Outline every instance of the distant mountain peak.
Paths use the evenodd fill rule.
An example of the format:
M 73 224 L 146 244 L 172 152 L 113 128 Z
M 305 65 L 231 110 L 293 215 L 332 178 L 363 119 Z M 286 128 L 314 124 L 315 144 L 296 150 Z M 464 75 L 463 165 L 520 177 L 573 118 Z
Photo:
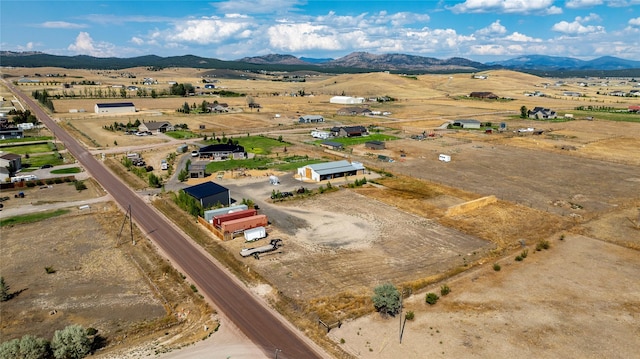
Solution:
M 253 57 L 246 57 L 235 61 L 254 64 L 287 65 L 309 65 L 310 63 L 303 61 L 296 57 L 292 55 L 269 54 L 265 55 Z

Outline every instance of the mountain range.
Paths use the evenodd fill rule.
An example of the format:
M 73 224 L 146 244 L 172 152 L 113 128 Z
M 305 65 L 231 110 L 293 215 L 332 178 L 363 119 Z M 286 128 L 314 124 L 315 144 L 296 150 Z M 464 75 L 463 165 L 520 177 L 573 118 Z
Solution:
M 520 56 L 509 60 L 483 63 L 457 57 L 444 59 L 403 54 L 374 54 L 363 52 L 355 52 L 337 59 L 296 57 L 291 55 L 272 54 L 253 57 L 247 57 L 232 61 L 227 61 L 190 55 L 166 57 L 152 55 L 129 58 L 99 58 L 85 55 L 71 56 L 61 56 L 35 52 L 20 52 L 0 51 L 0 65 L 18 67 L 43 67 L 47 66 L 68 68 L 120 69 L 140 66 L 151 67 L 190 67 L 208 69 L 256 70 L 287 71 L 304 70 L 330 72 L 346 72 L 385 71 L 418 73 L 441 72 L 474 72 L 502 68 L 528 72 L 550 72 L 635 70 L 640 71 L 640 61 L 629 60 L 608 56 L 586 61 L 574 58 L 537 55 Z

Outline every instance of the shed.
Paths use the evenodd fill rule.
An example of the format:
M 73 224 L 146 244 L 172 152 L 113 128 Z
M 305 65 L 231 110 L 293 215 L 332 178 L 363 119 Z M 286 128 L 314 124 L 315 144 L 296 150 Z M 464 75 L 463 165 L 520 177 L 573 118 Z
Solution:
M 226 188 L 213 182 L 205 182 L 200 184 L 185 188 L 184 192 L 197 200 L 203 208 L 211 207 L 217 205 L 229 206 L 231 199 L 229 190 Z
M 380 150 L 385 149 L 385 143 L 382 141 L 369 141 L 365 142 L 365 148 L 376 150 Z
M 313 164 L 298 168 L 297 173 L 302 179 L 312 180 L 318 182 L 335 178 L 339 178 L 364 172 L 364 167 L 358 162 L 358 167 L 346 160 L 332 162 Z
M 324 120 L 323 116 L 319 115 L 304 115 L 299 117 L 299 123 L 315 123 L 324 122 Z
M 135 113 L 136 111 L 135 105 L 131 102 L 119 102 L 115 103 L 97 103 L 94 108 L 95 113 L 108 114 L 131 113 Z
M 199 161 L 191 163 L 188 169 L 189 174 L 189 178 L 202 178 L 206 177 L 206 170 L 207 162 L 203 161 Z
M 320 143 L 321 146 L 324 147 L 336 150 L 340 150 L 343 149 L 343 144 L 333 141 L 325 140 Z

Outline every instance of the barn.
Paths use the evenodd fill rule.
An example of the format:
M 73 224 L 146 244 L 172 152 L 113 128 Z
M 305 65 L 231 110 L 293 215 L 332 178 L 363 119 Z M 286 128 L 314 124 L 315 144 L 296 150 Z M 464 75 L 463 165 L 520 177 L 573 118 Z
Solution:
M 298 176 L 302 179 L 310 180 L 318 182 L 335 178 L 339 178 L 364 173 L 364 167 L 361 163 L 355 162 L 350 162 L 346 160 L 332 162 L 313 164 L 298 168 L 297 172 Z
M 97 103 L 94 109 L 95 113 L 106 114 L 136 113 L 135 105 L 131 102 L 120 102 L 118 103 Z
M 453 126 L 455 126 L 466 129 L 480 129 L 481 125 L 481 122 L 477 120 L 471 119 L 459 119 L 461 120 L 456 120 L 453 122 Z
M 330 99 L 330 103 L 337 104 L 360 104 L 364 103 L 365 99 L 361 97 L 340 96 L 334 96 Z
M 184 192 L 198 201 L 203 208 L 207 208 L 218 205 L 229 206 L 231 199 L 229 190 L 226 188 L 213 182 L 205 182 L 200 184 L 185 188 Z

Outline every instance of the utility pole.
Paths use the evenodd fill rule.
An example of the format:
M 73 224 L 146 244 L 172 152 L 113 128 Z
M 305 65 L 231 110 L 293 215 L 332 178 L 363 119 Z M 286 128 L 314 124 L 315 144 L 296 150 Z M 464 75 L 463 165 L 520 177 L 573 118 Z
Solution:
M 278 359 L 278 352 L 281 352 L 281 350 L 277 348 L 275 350 L 275 359 Z

